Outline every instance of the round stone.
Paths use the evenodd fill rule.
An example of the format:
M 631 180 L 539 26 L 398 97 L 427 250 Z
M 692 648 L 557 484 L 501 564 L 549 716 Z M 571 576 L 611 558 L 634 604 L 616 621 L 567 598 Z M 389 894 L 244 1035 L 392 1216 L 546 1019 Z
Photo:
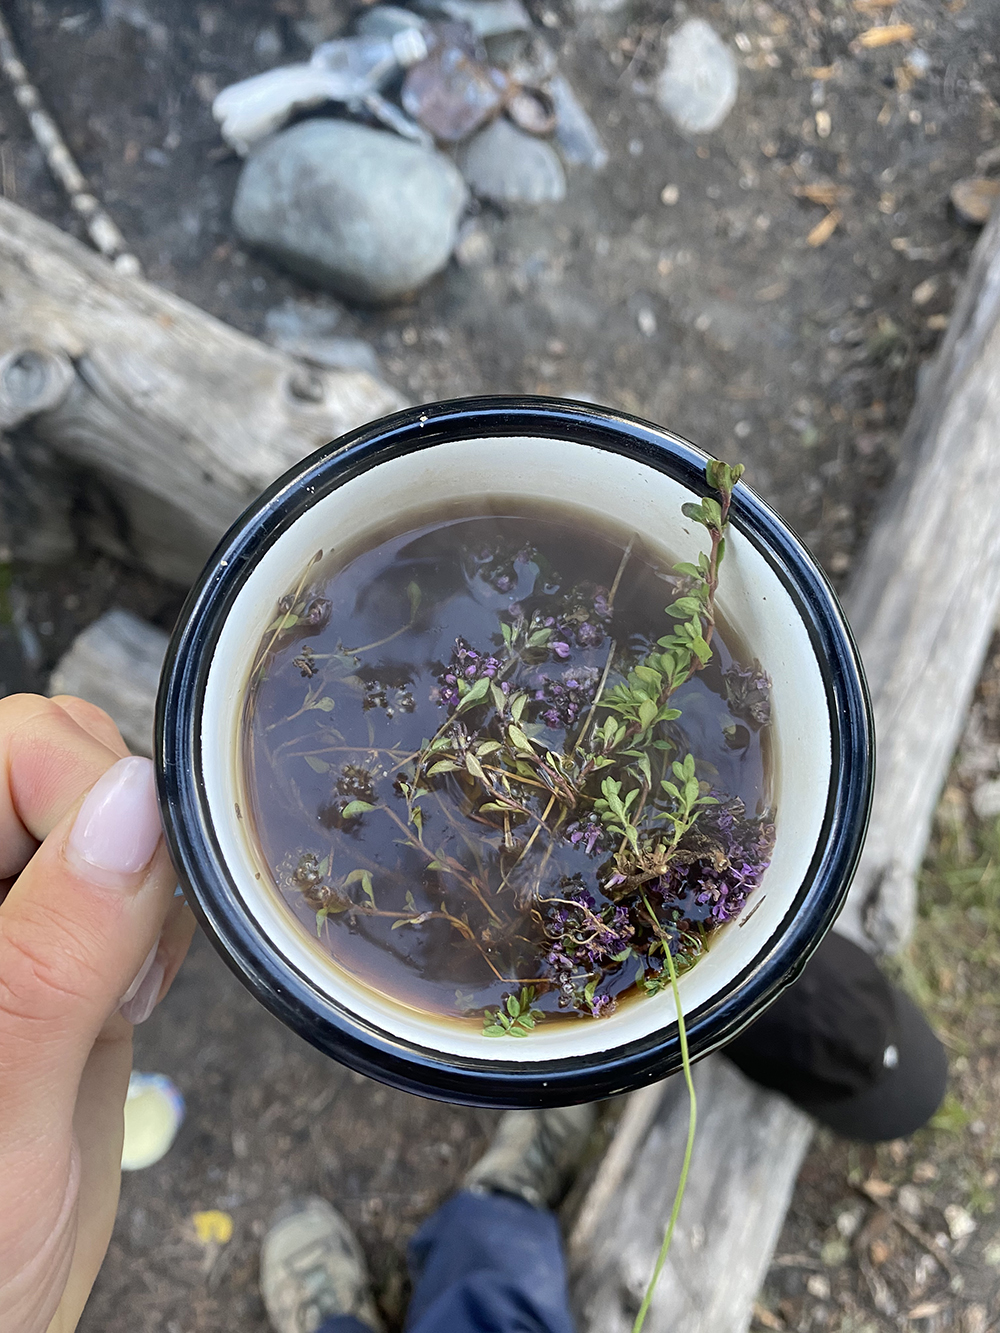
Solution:
M 481 198 L 503 204 L 534 204 L 564 199 L 566 188 L 565 173 L 558 155 L 547 142 L 526 134 L 504 118 L 500 118 L 474 136 L 462 149 L 459 160 L 462 172 L 471 189 Z
M 689 132 L 705 132 L 713 130 L 720 125 L 734 105 L 738 90 L 738 71 L 734 54 L 705 20 L 694 18 L 684 22 L 669 39 L 667 62 L 656 84 L 655 95 L 659 106 L 669 114 L 680 128 Z
M 467 195 L 461 176 L 448 157 L 397 136 L 343 120 L 319 119 L 302 122 L 266 141 L 253 151 L 242 170 L 233 205 L 233 221 L 241 238 L 295 271 L 344 296 L 371 303 L 388 303 L 414 292 L 448 262 Z

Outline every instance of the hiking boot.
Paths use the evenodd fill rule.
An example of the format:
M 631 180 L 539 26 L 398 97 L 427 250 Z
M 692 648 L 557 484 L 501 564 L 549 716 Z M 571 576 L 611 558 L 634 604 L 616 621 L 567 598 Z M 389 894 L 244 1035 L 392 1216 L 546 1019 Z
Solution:
M 340 1315 L 353 1315 L 376 1333 L 383 1333 L 383 1327 L 375 1308 L 366 1264 L 356 1239 L 346 1220 L 324 1199 L 313 1197 L 284 1206 L 275 1214 L 262 1244 L 260 1286 L 274 1333 L 314 1333 L 325 1320 Z
M 500 1193 L 520 1197 L 536 1208 L 552 1208 L 563 1196 L 582 1157 L 595 1122 L 596 1108 L 592 1103 L 564 1108 L 507 1111 L 502 1117 L 491 1145 L 485 1154 L 471 1169 L 463 1181 L 464 1188 L 475 1193 Z

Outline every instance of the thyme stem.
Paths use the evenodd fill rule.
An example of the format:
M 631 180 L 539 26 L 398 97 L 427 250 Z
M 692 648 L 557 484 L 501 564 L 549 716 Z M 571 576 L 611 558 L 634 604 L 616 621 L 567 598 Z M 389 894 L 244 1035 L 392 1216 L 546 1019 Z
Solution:
M 667 1258 L 684 1196 L 692 1157 L 697 1121 L 697 1101 L 692 1076 L 685 1021 L 679 995 L 676 970 L 668 941 L 664 947 L 665 960 L 669 971 L 672 992 L 676 1008 L 683 1069 L 689 1100 L 689 1115 L 687 1139 L 680 1175 L 666 1232 L 644 1298 L 632 1327 L 631 1333 L 641 1333 L 661 1273 Z M 648 909 L 648 902 L 643 894 Z

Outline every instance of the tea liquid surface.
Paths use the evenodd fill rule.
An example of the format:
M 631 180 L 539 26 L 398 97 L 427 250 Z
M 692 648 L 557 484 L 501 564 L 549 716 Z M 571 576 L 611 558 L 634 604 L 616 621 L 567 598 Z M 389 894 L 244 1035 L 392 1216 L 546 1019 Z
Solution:
M 636 988 L 644 963 L 641 923 L 620 964 L 606 963 L 584 1003 L 588 927 L 611 900 L 599 887 L 617 843 L 583 806 L 567 811 L 555 829 L 544 783 L 530 815 L 482 811 L 483 788 L 468 771 L 452 766 L 428 777 L 418 829 L 408 822 L 402 786 L 418 752 L 449 721 L 464 682 L 489 677 L 508 695 L 528 694 L 520 725 L 537 752 L 564 751 L 603 715 L 594 698 L 621 680 L 671 626 L 662 609 L 679 593 L 671 559 L 624 530 L 569 508 L 496 502 L 499 513 L 431 518 L 410 530 L 377 534 L 362 551 L 328 554 L 282 602 L 262 643 L 245 709 L 244 772 L 253 831 L 286 906 L 340 967 L 391 997 L 424 1011 L 476 1021 L 524 984 L 535 981 L 535 1005 L 548 1021 L 603 1013 Z M 721 802 L 701 816 L 707 831 L 734 809 L 764 866 L 769 848 L 768 701 L 754 694 L 754 667 L 738 661 L 739 646 L 722 624 L 712 639 L 713 657 L 670 700 L 682 716 L 656 726 L 661 748 L 650 751 L 655 777 L 682 755 L 694 755 L 698 780 Z M 671 917 L 705 945 L 721 920 L 719 892 L 735 912 L 752 882 L 708 893 L 689 852 L 687 880 L 672 889 Z M 512 656 L 504 628 L 549 623 L 547 642 Z M 703 857 L 732 856 L 721 833 L 700 835 Z M 471 733 L 485 713 L 472 708 L 461 716 Z

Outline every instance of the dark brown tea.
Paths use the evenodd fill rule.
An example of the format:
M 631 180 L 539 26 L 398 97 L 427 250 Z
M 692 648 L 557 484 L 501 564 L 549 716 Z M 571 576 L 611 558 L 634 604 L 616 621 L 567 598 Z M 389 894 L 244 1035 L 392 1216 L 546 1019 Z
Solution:
M 678 565 L 631 533 L 567 506 L 492 499 L 478 512 L 432 516 L 406 530 L 375 533 L 363 549 L 318 558 L 278 605 L 253 668 L 245 713 L 244 765 L 254 831 L 281 898 L 341 968 L 390 997 L 424 1011 L 470 1020 L 492 1035 L 525 1035 L 540 1022 L 607 1015 L 627 996 L 654 993 L 669 984 L 666 949 L 679 971 L 696 963 L 719 927 L 739 914 L 768 864 L 773 838 L 769 772 L 769 680 L 716 618 L 714 603 L 726 510 L 699 565 Z

